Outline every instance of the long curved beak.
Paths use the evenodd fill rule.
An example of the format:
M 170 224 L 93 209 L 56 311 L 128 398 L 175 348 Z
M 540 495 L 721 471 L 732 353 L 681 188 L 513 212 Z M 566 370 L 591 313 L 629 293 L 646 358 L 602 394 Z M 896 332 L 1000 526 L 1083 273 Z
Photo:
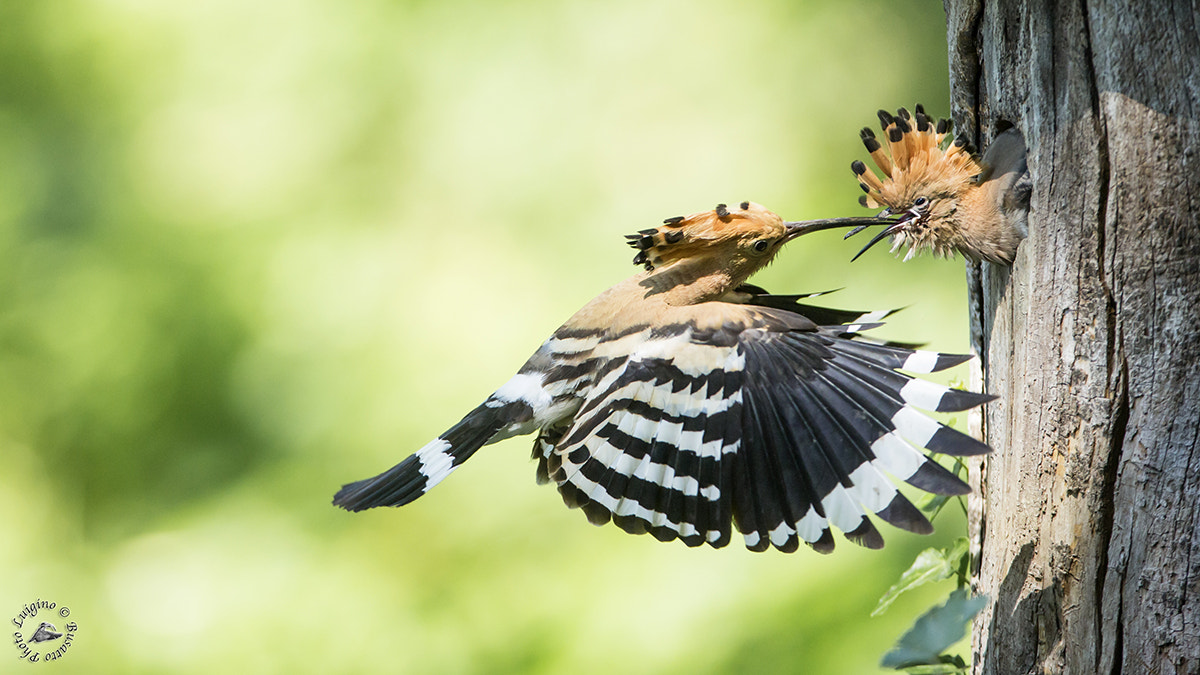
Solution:
M 881 231 L 862 248 L 851 260 L 851 263 L 855 261 L 869 249 L 882 240 L 900 230 L 905 223 L 903 222 L 896 222 Z
M 885 224 L 893 224 L 895 220 L 874 216 L 869 217 L 850 217 L 803 221 L 795 221 L 785 222 L 786 232 L 784 242 L 789 241 L 799 236 L 813 232 L 830 229 L 851 227 L 856 228 L 855 232 L 872 225 Z
M 920 212 L 915 209 L 910 209 L 909 211 L 902 213 L 900 218 L 884 221 L 890 225 L 883 229 L 862 248 L 850 261 L 853 262 L 869 249 L 885 238 L 894 234 L 902 230 L 909 224 L 921 216 Z M 860 231 L 863 228 L 857 228 L 848 234 L 843 238 L 848 238 Z

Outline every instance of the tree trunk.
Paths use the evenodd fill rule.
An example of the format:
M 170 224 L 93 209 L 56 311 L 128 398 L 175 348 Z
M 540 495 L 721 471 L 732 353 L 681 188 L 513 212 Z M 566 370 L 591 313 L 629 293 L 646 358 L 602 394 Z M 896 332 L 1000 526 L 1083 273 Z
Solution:
M 1033 188 L 1028 235 L 1011 270 L 988 264 L 968 270 L 974 327 L 979 333 L 984 388 L 1003 397 L 987 407 L 981 429 L 995 451 L 973 473 L 981 497 L 972 503 L 972 536 L 978 546 L 976 589 L 993 600 L 974 625 L 974 673 L 1200 673 L 1200 318 L 1200 8 L 1193 2 L 946 0 L 954 121 L 982 147 L 1006 122 L 1017 126 L 1026 137 Z

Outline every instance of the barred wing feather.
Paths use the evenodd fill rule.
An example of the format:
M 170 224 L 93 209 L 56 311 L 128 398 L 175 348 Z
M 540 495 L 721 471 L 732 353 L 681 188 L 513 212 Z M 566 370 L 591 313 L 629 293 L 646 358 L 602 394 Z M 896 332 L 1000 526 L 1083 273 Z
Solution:
M 896 369 L 930 373 L 965 359 L 846 338 L 844 328 L 799 328 L 776 308 L 759 308 L 744 325 L 726 325 L 723 330 L 700 332 L 685 328 L 678 335 L 653 338 L 605 368 L 607 372 L 586 390 L 580 411 L 565 429 L 540 436 L 535 448 L 540 474 L 554 480 L 568 505 L 581 507 L 593 523 L 614 522 L 626 532 L 651 534 L 661 540 L 679 539 L 689 546 L 728 544 L 734 523 L 751 550 L 795 550 L 801 541 L 824 553 L 834 549 L 831 525 L 859 544 L 876 549 L 884 544 L 868 513 L 904 530 L 927 534 L 932 528 L 923 515 L 897 490 L 889 475 L 936 494 L 965 494 L 966 484 L 918 451 L 917 446 L 948 454 L 966 455 L 987 452 L 987 446 L 933 420 L 914 409 L 963 410 L 990 400 L 989 396 L 954 390 L 909 377 Z
M 544 447 L 549 472 L 569 506 L 581 506 L 592 522 L 603 523 L 611 519 L 627 533 L 650 533 L 662 542 L 678 538 L 692 546 L 708 543 L 720 547 L 730 540 L 731 490 L 725 489 L 733 466 L 726 460 L 739 446 L 740 374 L 744 361 L 735 345 L 721 346 L 689 342 L 686 338 L 675 346 L 675 358 L 664 358 L 656 348 L 634 353 L 591 388 L 578 414 L 554 448 Z

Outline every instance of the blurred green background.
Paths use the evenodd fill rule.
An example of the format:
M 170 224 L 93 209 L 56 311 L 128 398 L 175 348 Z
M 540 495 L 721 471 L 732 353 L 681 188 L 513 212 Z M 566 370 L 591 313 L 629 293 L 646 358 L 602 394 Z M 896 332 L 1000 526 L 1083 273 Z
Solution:
M 932 538 L 883 529 L 890 546 L 872 553 L 841 540 L 833 556 L 696 549 L 590 526 L 548 487 L 536 487 L 527 437 L 489 447 L 430 495 L 404 509 L 350 515 L 329 505 L 337 487 L 388 467 L 448 427 L 508 377 L 557 325 L 598 292 L 635 271 L 621 236 L 673 216 L 750 198 L 792 219 L 861 214 L 849 161 L 866 156 L 856 136 L 880 108 L 923 102 L 935 115 L 948 113 L 944 11 L 933 0 L 494 2 L 56 0 L 0 3 L 0 577 L 0 614 L 8 618 L 39 597 L 71 608 L 80 630 L 65 658 L 45 669 L 91 673 L 334 672 L 481 673 L 871 673 L 894 639 L 948 587 L 905 596 L 882 618 L 867 618 L 877 599 L 923 547 L 946 543 L 964 527 L 948 508 Z M 901 265 L 881 246 L 850 266 L 861 243 L 823 232 L 792 244 L 755 282 L 782 293 L 845 287 L 829 304 L 861 309 L 910 306 L 877 333 L 957 352 L 967 348 L 962 265 L 925 258 Z M 5 672 L 36 668 L 7 654 Z

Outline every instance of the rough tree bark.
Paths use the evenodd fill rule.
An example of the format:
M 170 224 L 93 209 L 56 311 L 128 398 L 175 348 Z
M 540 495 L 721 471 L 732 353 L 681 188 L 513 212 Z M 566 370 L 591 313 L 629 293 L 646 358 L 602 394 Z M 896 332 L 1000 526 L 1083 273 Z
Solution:
M 983 432 L 996 451 L 974 472 L 981 497 L 973 503 L 972 534 L 978 545 L 976 587 L 994 601 L 974 624 L 974 672 L 1003 675 L 1019 673 L 1199 673 L 1200 669 L 1200 211 L 1200 8 L 1194 0 L 1134 2 L 1127 0 L 946 0 L 953 112 L 958 128 L 972 134 L 981 148 L 1007 122 L 1024 131 L 1033 183 L 1030 231 L 1011 270 L 987 264 L 968 272 L 974 325 L 982 330 L 984 387 L 1002 397 L 984 413 Z

